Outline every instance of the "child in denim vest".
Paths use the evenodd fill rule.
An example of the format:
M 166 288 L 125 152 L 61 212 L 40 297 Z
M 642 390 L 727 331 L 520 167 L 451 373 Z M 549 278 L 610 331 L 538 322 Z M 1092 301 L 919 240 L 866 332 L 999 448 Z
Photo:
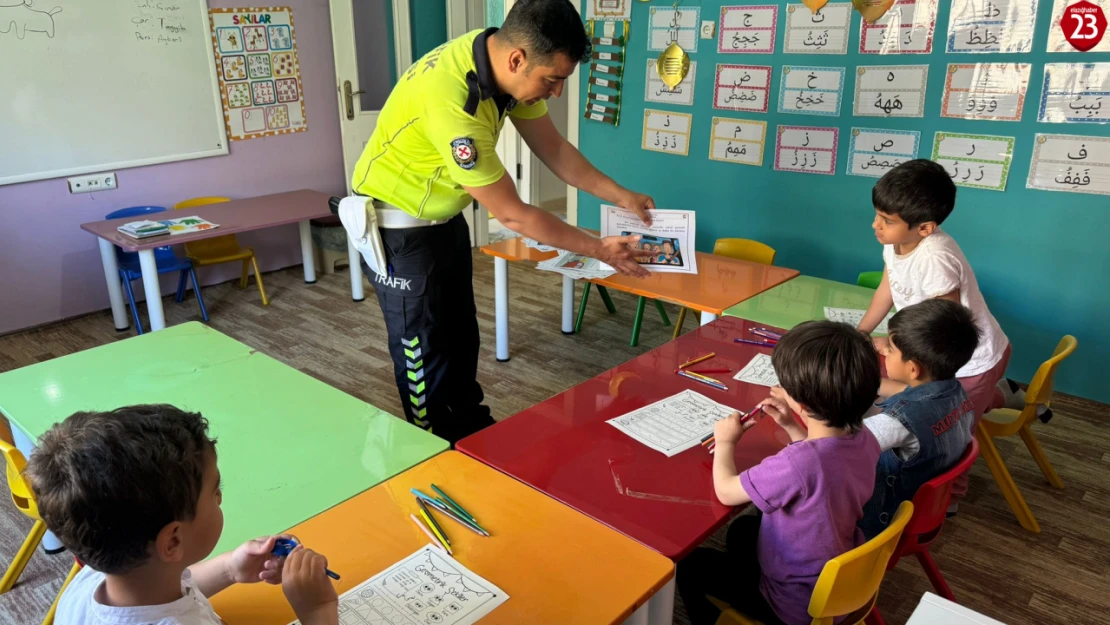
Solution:
M 971 442 L 975 408 L 955 375 L 968 361 L 979 343 L 979 330 L 969 309 L 953 301 L 942 299 L 929 299 L 900 310 L 889 322 L 889 340 L 883 350 L 889 379 L 908 385 L 906 389 L 878 404 L 883 412 L 863 421 L 878 441 L 883 452 L 879 459 L 874 493 L 866 506 L 860 526 L 868 540 L 884 530 L 901 502 L 912 499 L 920 486 L 955 465 Z

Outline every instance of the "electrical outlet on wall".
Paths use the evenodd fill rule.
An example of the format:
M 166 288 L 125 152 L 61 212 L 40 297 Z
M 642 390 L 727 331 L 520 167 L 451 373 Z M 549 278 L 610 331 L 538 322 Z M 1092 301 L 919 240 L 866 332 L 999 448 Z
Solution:
M 711 21 L 702 21 L 700 32 L 701 39 L 713 39 L 715 35 L 715 22 Z
M 92 174 L 68 179 L 69 189 L 71 194 L 87 193 L 98 191 L 112 190 L 117 188 L 117 180 L 116 175 L 113 171 L 112 173 L 106 173 Z

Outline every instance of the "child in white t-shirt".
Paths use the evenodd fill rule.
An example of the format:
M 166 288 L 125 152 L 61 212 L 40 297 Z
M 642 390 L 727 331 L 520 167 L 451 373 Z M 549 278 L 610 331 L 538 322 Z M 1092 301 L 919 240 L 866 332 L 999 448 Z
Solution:
M 85 565 L 62 595 L 55 619 L 56 625 L 223 625 L 206 598 L 236 583 L 266 582 L 280 585 L 302 625 L 338 625 L 338 597 L 327 575 L 325 557 L 298 546 L 287 558 L 272 555 L 277 536 L 262 537 L 206 561 L 222 533 L 221 488 L 214 441 L 207 434 L 207 421 L 200 415 L 164 405 L 129 406 L 109 412 L 78 412 L 43 435 L 25 470 L 34 491 L 41 516 L 58 538 Z
M 957 188 L 943 167 L 933 161 L 918 159 L 905 162 L 886 173 L 873 188 L 872 194 L 875 216 L 872 226 L 878 241 L 883 244 L 884 271 L 882 280 L 858 328 L 869 335 L 893 307 L 899 310 L 931 298 L 942 298 L 958 302 L 972 311 L 982 337 L 971 359 L 955 374 L 975 408 L 975 426 L 984 413 L 1004 405 L 1004 397 L 997 385 L 1004 375 L 1011 353 L 1009 341 L 985 303 L 972 270 L 957 243 L 939 227 L 954 209 Z M 904 390 L 906 386 L 885 378 L 879 394 L 888 397 Z M 959 497 L 966 493 L 968 480 L 966 473 L 954 483 L 953 494 Z M 885 339 L 875 338 L 877 349 L 885 349 Z

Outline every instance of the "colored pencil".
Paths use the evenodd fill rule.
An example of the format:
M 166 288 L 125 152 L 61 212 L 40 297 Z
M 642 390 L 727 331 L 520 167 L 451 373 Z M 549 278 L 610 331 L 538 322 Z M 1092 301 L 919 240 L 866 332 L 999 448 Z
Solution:
M 689 373 L 701 374 L 716 373 L 729 373 L 731 369 L 725 368 L 718 369 L 714 369 L 692 370 L 688 370 Z
M 489 533 L 474 524 L 468 520 L 462 517 L 453 511 L 445 504 L 432 501 L 432 505 L 442 514 L 470 530 L 482 536 L 488 537 Z
M 438 538 L 428 529 L 426 525 L 422 522 L 414 515 L 410 513 L 410 517 L 429 539 L 434 546 L 446 550 L 446 548 L 440 543 Z
M 777 340 L 781 339 L 781 335 L 768 331 L 761 329 L 757 329 L 753 328 L 748 331 L 759 336 L 772 340 Z
M 679 369 L 684 369 L 690 366 L 704 361 L 715 357 L 715 352 L 711 352 L 695 359 L 690 360 L 683 364 L 679 366 Z
M 762 405 L 759 405 L 751 410 L 751 411 L 741 416 L 740 420 L 741 424 L 752 418 L 754 418 L 757 413 L 763 410 Z M 710 434 L 701 440 L 701 445 L 708 447 L 711 454 L 715 444 L 715 438 L 714 434 Z
M 433 483 L 431 487 L 448 505 L 465 518 L 469 519 L 476 524 L 477 523 L 477 519 L 451 498 L 441 489 Z
M 450 540 L 445 531 L 435 520 L 435 519 L 427 505 L 423 500 L 417 498 L 417 502 L 423 513 L 426 514 L 428 519 L 431 523 L 433 530 L 444 537 L 446 544 L 451 545 Z
M 781 339 L 784 334 L 774 331 L 767 328 L 758 328 L 759 331 L 772 335 L 773 337 Z
M 679 371 L 677 374 L 688 379 L 702 383 L 711 386 L 720 390 L 728 390 L 727 386 L 720 382 L 703 376 L 692 375 L 685 371 Z
M 449 541 L 441 531 L 437 529 L 438 526 L 426 511 L 426 508 L 422 506 L 420 512 L 421 517 L 444 546 L 444 547 L 449 554 L 453 555 Z
M 756 341 L 739 338 L 735 338 L 733 342 L 749 344 L 767 347 L 774 347 L 775 343 L 769 342 Z

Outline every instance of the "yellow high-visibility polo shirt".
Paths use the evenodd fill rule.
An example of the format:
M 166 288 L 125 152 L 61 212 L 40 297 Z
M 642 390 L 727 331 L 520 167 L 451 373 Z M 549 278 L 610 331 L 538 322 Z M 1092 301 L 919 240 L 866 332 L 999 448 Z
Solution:
M 488 37 L 498 29 L 491 28 L 484 31 L 478 30 L 448 42 L 431 51 L 401 76 L 381 111 L 375 130 L 353 171 L 352 187 L 356 193 L 374 198 L 402 209 L 416 217 L 431 220 L 447 219 L 459 213 L 473 200 L 461 186 L 480 187 L 496 183 L 506 172 L 494 149 L 507 116 L 533 120 L 547 114 L 547 104 L 541 100 L 530 106 L 519 104 L 511 96 L 498 93 L 486 45 Z

